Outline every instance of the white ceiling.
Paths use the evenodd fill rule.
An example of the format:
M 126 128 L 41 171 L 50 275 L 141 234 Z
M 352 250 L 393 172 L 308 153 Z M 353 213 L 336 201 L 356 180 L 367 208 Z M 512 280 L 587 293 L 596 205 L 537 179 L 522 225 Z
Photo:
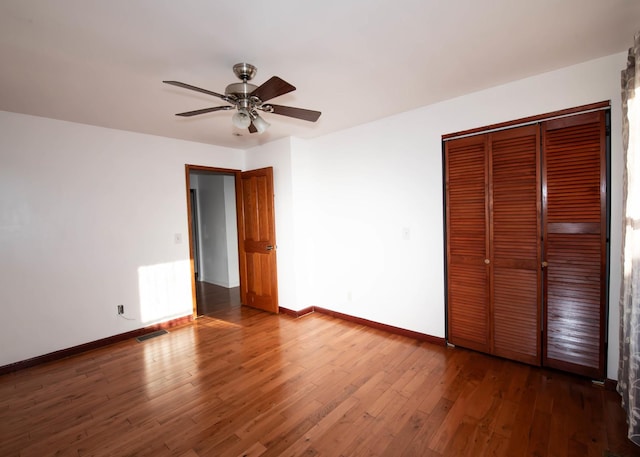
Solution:
M 626 50 L 632 43 L 634 33 L 640 29 L 640 0 L 247 0 L 0 0 L 0 110 L 16 112 L 243 149 L 287 136 L 310 138 L 521 78 Z M 273 99 L 273 103 L 323 111 L 317 124 L 271 114 L 262 116 L 273 125 L 263 136 L 233 129 L 229 110 L 187 118 L 175 117 L 174 113 L 221 105 L 218 98 L 163 84 L 161 80 L 177 80 L 217 92 L 236 80 L 231 66 L 246 61 L 259 69 L 253 82 L 259 85 L 275 74 L 297 87 L 295 92 Z

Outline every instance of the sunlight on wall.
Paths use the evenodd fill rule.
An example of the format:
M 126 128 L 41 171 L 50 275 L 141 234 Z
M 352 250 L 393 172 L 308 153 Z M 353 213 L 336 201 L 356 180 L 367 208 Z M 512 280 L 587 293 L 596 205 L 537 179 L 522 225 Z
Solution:
M 626 240 L 625 245 L 627 249 L 631 248 L 632 252 L 628 253 L 625 257 L 624 273 L 625 277 L 629 277 L 633 271 L 637 271 L 637 263 L 640 262 L 640 126 L 640 101 L 638 98 L 638 88 L 634 92 L 634 96 L 628 99 L 627 104 L 627 114 L 629 122 L 629 136 L 627 156 L 627 173 L 628 183 L 626 209 Z M 636 264 L 635 269 L 631 264 Z
M 190 265 L 188 260 L 138 267 L 141 323 L 147 324 L 165 320 L 169 318 L 186 315 L 192 313 L 192 296 L 190 276 Z

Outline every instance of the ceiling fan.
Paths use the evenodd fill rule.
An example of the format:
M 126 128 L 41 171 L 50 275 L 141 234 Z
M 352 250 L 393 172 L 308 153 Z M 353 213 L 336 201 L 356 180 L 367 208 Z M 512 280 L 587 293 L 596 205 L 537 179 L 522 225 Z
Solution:
M 188 117 L 218 111 L 237 109 L 231 120 L 237 128 L 248 128 L 250 133 L 263 133 L 271 125 L 258 115 L 258 111 L 262 111 L 314 122 L 320 117 L 322 112 L 268 103 L 265 103 L 272 99 L 295 90 L 294 86 L 276 76 L 272 77 L 260 86 L 249 83 L 257 72 L 257 67 L 247 63 L 239 63 L 233 66 L 233 72 L 242 82 L 229 84 L 226 88 L 224 95 L 177 81 L 162 81 L 164 83 L 203 93 L 217 97 L 229 104 L 175 114 L 179 116 Z

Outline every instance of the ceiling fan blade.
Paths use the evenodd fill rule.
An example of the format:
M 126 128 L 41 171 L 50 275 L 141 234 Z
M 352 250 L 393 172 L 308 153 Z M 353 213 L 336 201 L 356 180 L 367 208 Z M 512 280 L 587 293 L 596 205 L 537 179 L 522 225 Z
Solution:
M 272 113 L 286 116 L 300 119 L 308 121 L 313 122 L 317 121 L 322 112 L 298 108 L 286 106 L 269 104 L 273 109 Z
M 258 132 L 257 128 L 252 124 L 254 123 L 251 123 L 248 128 L 249 132 L 252 133 L 256 133 Z
M 231 106 L 218 106 L 216 107 L 206 108 L 197 110 L 179 113 L 176 114 L 176 116 L 180 116 L 187 117 L 218 111 L 225 110 L 229 110 L 234 108 Z
M 164 83 L 191 90 L 197 91 L 206 94 L 214 96 L 222 99 L 229 102 L 230 98 L 228 96 L 211 91 L 194 86 L 184 83 L 177 81 L 162 81 Z
M 271 99 L 290 92 L 296 90 L 294 86 L 276 76 L 275 75 L 252 92 L 251 95 L 257 97 L 264 102 Z

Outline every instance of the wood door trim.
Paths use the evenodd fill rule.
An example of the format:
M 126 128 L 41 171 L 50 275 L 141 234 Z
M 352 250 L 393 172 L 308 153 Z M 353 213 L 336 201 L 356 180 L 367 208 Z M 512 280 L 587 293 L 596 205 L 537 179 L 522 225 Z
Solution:
M 244 285 L 245 277 L 244 273 L 246 264 L 246 260 L 243 252 L 244 248 L 244 244 L 242 232 L 244 225 L 242 194 L 242 173 L 237 170 L 235 178 L 236 210 L 236 221 L 238 233 L 237 240 L 238 238 L 238 258 L 240 275 L 239 273 L 240 285 L 240 304 L 247 304 L 247 297 Z
M 489 133 L 493 131 L 501 130 L 538 122 L 547 121 L 556 118 L 560 118 L 590 111 L 609 109 L 611 105 L 610 101 L 599 102 L 547 113 L 522 118 L 510 121 L 493 124 L 485 126 L 442 135 L 442 141 L 450 140 L 459 137 L 464 137 L 477 134 L 485 133 Z
M 233 174 L 237 185 L 240 174 L 240 170 L 206 166 L 189 164 L 185 164 L 185 178 L 186 188 L 187 210 L 189 250 L 190 275 L 192 295 L 192 314 L 193 318 L 197 318 L 197 308 L 196 287 L 195 278 L 194 255 L 194 246 L 195 240 L 191 239 L 193 231 L 192 222 L 193 209 L 191 208 L 190 187 L 190 173 L 194 171 L 200 171 L 223 174 Z M 236 207 L 238 202 L 237 187 L 236 187 Z M 236 230 L 239 232 L 240 228 L 239 225 Z

